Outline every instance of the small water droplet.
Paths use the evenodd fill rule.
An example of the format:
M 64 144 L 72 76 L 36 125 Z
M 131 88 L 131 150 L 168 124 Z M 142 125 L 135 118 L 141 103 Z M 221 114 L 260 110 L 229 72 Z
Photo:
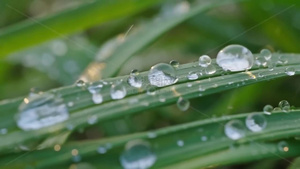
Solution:
M 187 87 L 192 87 L 192 83 L 187 83 Z
M 6 128 L 2 128 L 1 130 L 0 128 L 0 134 L 4 135 L 7 134 L 8 130 Z
M 198 79 L 198 77 L 197 72 L 192 71 L 188 73 L 187 78 L 190 80 L 194 80 Z
M 216 70 L 215 66 L 211 65 L 208 65 L 205 69 L 205 73 L 209 75 L 213 74 L 217 71 Z
M 267 121 L 265 117 L 263 116 L 265 115 L 259 114 L 249 114 L 246 119 L 246 125 L 248 129 L 254 132 L 258 132 L 263 130 L 266 126 L 267 125 Z
M 263 109 L 264 113 L 264 114 L 268 115 L 272 115 L 271 114 L 273 110 L 273 106 L 269 105 L 265 105 Z
M 177 107 L 182 111 L 184 111 L 188 110 L 189 106 L 190 108 L 190 104 L 189 100 L 185 99 L 181 97 L 179 97 L 179 99 L 177 101 Z
M 100 93 L 96 93 L 92 95 L 92 99 L 95 104 L 99 104 L 103 102 L 103 97 Z
M 117 82 L 111 86 L 110 93 L 111 98 L 116 100 L 117 99 L 121 99 L 125 97 L 127 93 L 126 89 L 122 82 Z
M 52 94 L 47 93 L 43 93 L 43 94 L 30 97 L 27 98 L 19 107 L 19 112 L 16 116 L 17 125 L 22 129 L 27 131 L 28 130 L 34 130 L 39 129 L 45 127 L 51 126 L 57 123 L 62 122 L 68 119 L 69 117 L 69 113 L 67 107 L 62 98 L 56 96 Z
M 154 132 L 148 132 L 147 134 L 148 138 L 156 138 L 157 136 L 158 135 Z
M 287 67 L 289 68 L 286 68 L 285 72 L 288 76 L 292 76 L 295 75 L 296 71 L 295 72 L 295 68 L 291 67 Z
M 211 63 L 211 58 L 207 55 L 203 55 L 199 57 L 199 65 L 202 67 L 206 67 L 210 65 Z
M 101 83 L 99 84 L 93 84 L 88 87 L 88 91 L 92 94 L 94 94 L 99 93 L 102 89 L 104 85 Z
M 163 63 L 160 63 L 153 66 L 152 66 L 149 72 L 148 77 L 150 84 L 159 87 L 161 87 L 173 84 L 177 82 L 176 71 L 171 65 Z
M 129 76 L 127 81 L 129 85 L 133 87 L 138 88 L 142 87 L 142 83 L 143 83 L 142 77 L 139 73 L 138 70 L 134 69 L 135 70 L 132 70 Z
M 88 124 L 92 125 L 97 123 L 98 119 L 99 118 L 95 115 L 93 115 L 89 117 L 88 120 Z
M 282 55 L 280 56 L 279 57 L 277 63 L 277 64 L 284 65 L 288 63 L 288 60 L 286 56 Z
M 72 156 L 72 161 L 76 163 L 80 162 L 81 160 L 81 156 L 79 155 L 74 155 L 76 156 Z
M 227 137 L 233 140 L 236 140 L 241 138 L 245 136 L 246 130 L 243 124 L 240 120 L 232 120 L 228 122 L 227 122 L 224 129 L 225 133 Z
M 281 102 L 280 100 L 278 107 L 279 105 L 279 109 L 280 107 L 282 111 L 285 112 L 289 112 L 290 110 L 290 105 L 288 101 L 284 100 L 282 100 Z
M 289 151 L 289 147 L 287 142 L 285 141 L 281 141 L 278 143 L 278 147 L 279 151 L 284 152 L 288 152 Z
M 107 150 L 105 147 L 101 146 L 97 148 L 97 152 L 100 154 L 104 154 L 108 151 Z
M 150 145 L 146 142 L 144 142 L 139 140 L 135 140 L 126 144 L 126 148 L 124 152 L 121 154 L 120 159 L 121 164 L 123 168 L 128 169 L 146 169 L 152 167 L 155 162 L 157 158 L 155 154 L 152 151 Z
M 173 61 L 170 61 L 170 65 L 174 67 L 174 68 L 178 68 L 179 66 L 179 62 L 175 60 L 171 60 Z
M 249 69 L 253 66 L 254 60 L 254 59 L 253 55 L 250 50 L 243 46 L 239 45 L 230 45 L 224 48 L 218 53 L 216 61 L 218 65 L 224 69 L 225 71 L 229 70 L 230 71 L 242 71 L 248 69 Z
M 76 82 L 76 86 L 79 87 L 85 87 L 86 84 L 85 83 L 83 80 L 79 80 Z
M 184 146 L 184 141 L 182 140 L 178 140 L 177 143 L 178 146 L 180 147 Z
M 270 60 L 272 56 L 272 54 L 270 50 L 266 49 L 263 49 L 260 51 L 260 55 L 266 59 L 264 60 Z
M 150 95 L 155 95 L 156 93 L 156 87 L 151 85 L 148 85 L 147 88 L 147 94 Z
M 203 142 L 207 141 L 207 136 L 202 136 L 201 139 Z

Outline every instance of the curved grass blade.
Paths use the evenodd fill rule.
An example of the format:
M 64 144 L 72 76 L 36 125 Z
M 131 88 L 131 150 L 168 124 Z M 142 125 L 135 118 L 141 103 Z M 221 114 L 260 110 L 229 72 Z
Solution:
M 156 95 L 150 96 L 146 93 L 146 84 L 142 89 L 138 89 L 126 86 L 129 95 L 125 98 L 120 100 L 111 100 L 109 87 L 103 91 L 104 102 L 99 105 L 95 105 L 91 100 L 91 96 L 87 91 L 77 87 L 67 87 L 59 90 L 65 101 L 73 101 L 76 106 L 70 107 L 71 114 L 69 119 L 63 123 L 58 124 L 49 128 L 51 129 L 45 128 L 39 130 L 26 132 L 21 131 L 17 128 L 13 119 L 14 112 L 2 112 L 7 116 L 6 123 L 10 126 L 0 126 L 10 128 L 12 130 L 2 138 L 3 142 L 0 142 L 0 150 L 4 152 L 23 142 L 43 139 L 52 133 L 66 131 L 68 125 L 74 126 L 74 129 L 83 128 L 89 126 L 87 122 L 88 117 L 93 116 L 97 118 L 99 123 L 111 119 L 120 118 L 126 116 L 156 107 L 174 103 L 177 101 L 178 97 L 183 97 L 187 99 L 194 98 L 211 94 L 260 82 L 287 76 L 286 71 L 287 67 L 293 67 L 295 70 L 295 74 L 300 74 L 300 61 L 296 55 L 292 54 L 288 55 L 284 54 L 273 54 L 273 61 L 285 58 L 289 62 L 284 66 L 275 67 L 273 71 L 271 71 L 267 68 L 261 69 L 254 67 L 252 71 L 240 72 L 236 72 L 231 74 L 223 75 L 225 72 L 213 62 L 213 64 L 218 68 L 216 74 L 203 76 L 201 80 L 189 81 L 186 76 L 191 71 L 202 71 L 201 68 L 193 66 L 198 63 L 191 63 L 180 66 L 177 71 L 179 82 L 176 84 L 157 89 Z M 114 82 L 128 76 L 107 80 L 110 82 Z M 141 74 L 147 79 L 147 71 Z M 163 97 L 165 101 L 161 102 L 161 97 Z M 8 105 L 1 105 L 0 108 L 5 107 Z M 191 87 L 187 87 L 188 82 Z M 76 99 L 78 97 L 81 99 Z
M 70 143 L 62 146 L 61 150 L 56 152 L 53 148 L 34 152 L 22 158 L 21 163 L 26 161 L 30 164 L 37 164 L 33 167 L 41 168 L 50 167 L 55 160 L 57 164 L 72 164 L 72 156 L 70 152 L 74 149 L 76 149 L 84 162 L 91 162 L 91 164 L 96 164 L 100 167 L 106 166 L 110 168 L 121 168 L 120 164 L 118 160 L 127 142 L 133 140 L 140 139 L 147 140 L 150 144 L 154 153 L 156 154 L 157 158 L 154 168 L 168 167 L 171 168 L 194 168 L 206 167 L 217 164 L 221 165 L 238 163 L 247 161 L 251 161 L 266 158 L 280 158 L 296 156 L 300 154 L 297 150 L 300 146 L 300 142 L 292 139 L 287 142 L 289 150 L 283 151 L 278 148 L 278 142 L 284 139 L 292 138 L 299 135 L 300 131 L 300 110 L 296 109 L 288 113 L 280 112 L 275 112 L 269 116 L 265 116 L 267 123 L 267 127 L 260 132 L 252 132 L 249 130 L 245 130 L 245 137 L 235 141 L 228 138 L 224 133 L 224 125 L 231 120 L 240 120 L 244 123 L 246 118 L 249 114 L 244 114 L 227 116 L 188 123 L 152 131 L 122 136 L 84 142 Z M 1 158 L 0 163 L 2 164 L 15 158 L 17 155 L 6 155 L 6 158 Z M 103 154 L 98 154 L 96 150 L 100 147 L 105 148 L 107 152 Z M 179 146 L 177 140 L 181 140 L 184 144 Z M 17 161 L 10 166 L 19 165 Z M 49 156 L 55 157 L 49 160 Z M 256 113 L 263 114 L 262 112 L 254 112 Z
M 6 28 L 0 31 L 0 45 L 2 50 L 0 52 L 0 56 L 4 56 L 15 51 L 52 39 L 58 37 L 65 37 L 65 35 L 80 31 L 92 26 L 99 24 L 122 17 L 134 14 L 162 1 L 160 0 L 145 0 L 141 1 L 131 0 L 107 0 L 103 1 L 97 0 L 90 3 L 87 3 L 77 8 L 68 10 L 55 15 L 54 15 L 39 19 L 28 19 L 28 20 Z M 8 4 L 6 6 L 18 12 L 18 10 Z

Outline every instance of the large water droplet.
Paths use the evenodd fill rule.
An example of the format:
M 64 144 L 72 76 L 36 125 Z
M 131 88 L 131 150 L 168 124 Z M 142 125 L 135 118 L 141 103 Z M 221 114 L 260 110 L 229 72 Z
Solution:
M 254 132 L 258 132 L 263 130 L 266 126 L 267 124 L 266 117 L 265 119 L 264 115 L 260 114 L 251 114 L 247 116 L 246 121 L 246 125 L 248 129 Z
M 225 70 L 234 71 L 242 71 L 248 69 L 249 69 L 253 66 L 254 60 L 253 55 L 250 50 L 243 46 L 239 45 L 229 45 L 221 50 L 218 54 L 216 60 L 217 64 Z
M 265 105 L 263 109 L 264 113 L 264 114 L 271 115 L 271 114 L 273 110 L 273 106 L 269 105 L 266 105 L 266 107 Z
M 295 68 L 291 67 L 287 67 L 289 68 L 286 68 L 285 72 L 288 76 L 292 76 L 295 75 L 296 71 L 295 72 Z
M 135 69 L 133 70 L 132 70 L 127 81 L 129 85 L 134 87 L 138 88 L 142 87 L 142 78 L 139 74 L 139 72 Z
M 117 82 L 111 86 L 110 94 L 112 99 L 121 99 L 125 97 L 127 93 L 126 89 L 122 82 Z
M 173 84 L 177 82 L 176 71 L 171 65 L 163 63 L 159 63 L 159 64 L 152 66 L 149 72 L 148 77 L 150 84 L 156 86 L 161 87 Z
M 233 140 L 236 140 L 241 138 L 245 136 L 246 130 L 243 124 L 240 120 L 232 120 L 228 122 L 227 122 L 225 126 L 224 131 L 227 137 Z
M 290 110 L 290 105 L 288 101 L 284 100 L 282 100 L 281 102 L 280 100 L 278 107 L 279 105 L 279 109 L 280 107 L 282 111 L 285 112 L 289 112 Z
M 120 159 L 121 165 L 126 169 L 146 169 L 152 167 L 156 160 L 157 159 L 155 154 L 152 151 L 150 146 L 147 142 L 139 141 L 141 140 L 137 140 L 127 143 L 125 151 L 121 154 Z
M 199 65 L 202 67 L 206 67 L 211 64 L 211 58 L 207 55 L 203 55 L 199 57 Z
M 278 147 L 279 151 L 286 152 L 288 152 L 289 151 L 289 147 L 287 142 L 285 141 L 281 141 L 278 143 Z
M 179 97 L 179 99 L 177 101 L 177 107 L 182 111 L 184 111 L 188 110 L 189 106 L 190 106 L 190 104 L 189 100 L 185 99 L 181 97 Z
M 260 52 L 261 56 L 265 58 L 265 60 L 270 60 L 272 56 L 272 54 L 270 50 L 266 49 L 262 49 Z
M 56 96 L 52 94 L 44 93 L 45 94 L 33 96 L 25 99 L 24 98 L 24 102 L 19 106 L 19 112 L 16 116 L 17 125 L 22 129 L 25 130 L 34 130 L 53 125 L 57 123 L 62 122 L 68 119 L 69 115 L 66 104 L 64 102 L 62 98 L 56 97 Z

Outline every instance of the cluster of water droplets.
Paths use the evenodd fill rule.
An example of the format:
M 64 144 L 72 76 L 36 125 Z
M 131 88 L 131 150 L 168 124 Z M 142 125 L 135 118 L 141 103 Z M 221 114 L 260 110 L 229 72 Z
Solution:
M 269 115 L 273 114 L 272 113 L 272 112 L 277 111 L 282 111 L 288 113 L 290 111 L 291 107 L 288 101 L 284 100 L 283 100 L 279 102 L 278 107 L 273 108 L 273 106 L 272 105 L 268 105 L 264 106 L 263 110 L 264 114 Z

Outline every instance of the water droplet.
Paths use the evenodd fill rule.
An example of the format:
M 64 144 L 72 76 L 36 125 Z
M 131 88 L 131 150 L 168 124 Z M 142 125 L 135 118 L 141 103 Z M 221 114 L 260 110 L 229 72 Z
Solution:
M 190 80 L 194 80 L 198 79 L 198 77 L 197 72 L 192 71 L 188 73 L 187 78 Z
M 56 97 L 56 96 L 52 94 L 44 93 L 44 94 L 31 97 L 30 97 L 19 106 L 19 112 L 16 116 L 17 125 L 22 129 L 27 131 L 28 130 L 34 130 L 53 125 L 57 123 L 62 122 L 68 119 L 69 115 L 69 113 L 67 109 L 67 107 L 62 98 Z
M 266 49 L 262 49 L 260 52 L 261 56 L 265 58 L 265 60 L 270 60 L 272 56 L 272 54 L 270 50 Z
M 117 82 L 111 86 L 110 94 L 112 99 L 121 99 L 125 97 L 127 93 L 126 89 L 122 82 Z
M 67 107 L 73 107 L 74 105 L 75 104 L 71 101 L 70 102 L 69 101 L 67 105 L 69 106 Z
M 288 60 L 286 56 L 282 55 L 280 56 L 279 57 L 277 63 L 277 64 L 284 65 L 288 63 Z
M 108 150 L 104 147 L 100 146 L 99 148 L 98 146 L 97 152 L 100 154 L 105 154 L 107 151 Z
M 291 67 L 287 67 L 289 68 L 286 68 L 285 72 L 288 76 L 292 76 L 295 75 L 296 71 L 295 72 L 295 68 Z
M 79 80 L 76 82 L 76 86 L 81 87 L 85 87 L 86 84 L 85 83 L 83 80 Z
M 177 143 L 178 146 L 180 147 L 184 146 L 184 141 L 182 140 L 178 140 Z
M 271 114 L 273 110 L 273 106 L 269 105 L 266 105 L 266 107 L 265 105 L 263 109 L 264 113 L 264 114 L 268 115 L 272 115 Z
M 76 156 L 72 156 L 72 161 L 76 163 L 80 162 L 81 160 L 81 156 L 79 155 L 74 155 Z
M 0 134 L 4 135 L 7 134 L 8 130 L 6 128 L 2 128 L 1 130 L 0 128 Z
M 203 142 L 206 141 L 207 141 L 207 136 L 202 136 L 201 139 Z
M 174 68 L 178 68 L 179 66 L 179 62 L 175 60 L 171 60 L 173 61 L 170 61 L 170 65 L 174 67 Z
M 227 122 L 224 129 L 225 133 L 227 137 L 233 140 L 236 140 L 241 138 L 245 136 L 246 129 L 245 128 L 243 124 L 240 120 L 232 120 L 228 122 Z
M 93 84 L 88 87 L 88 91 L 92 94 L 94 94 L 99 93 L 102 89 L 104 85 L 101 83 L 99 84 Z
M 217 71 L 216 70 L 215 66 L 211 65 L 208 65 L 205 69 L 205 73 L 211 75 L 209 74 L 213 74 Z
M 135 70 L 132 70 L 129 76 L 127 81 L 129 85 L 133 87 L 138 88 L 142 87 L 142 78 L 139 74 L 138 70 L 134 69 Z
M 151 85 L 148 85 L 147 88 L 147 94 L 150 95 L 155 95 L 156 93 L 156 87 Z
M 179 99 L 177 101 L 177 107 L 182 111 L 184 111 L 188 110 L 189 106 L 190 106 L 190 104 L 189 100 L 185 99 L 181 97 L 179 97 Z
M 187 83 L 187 87 L 192 87 L 192 83 Z
M 267 65 L 267 60 L 263 57 L 262 56 L 258 56 L 255 61 L 255 63 L 257 66 L 261 66 L 266 67 Z
M 148 132 L 147 134 L 148 138 L 156 138 L 157 136 L 158 135 L 154 132 Z
M 103 97 L 100 93 L 96 93 L 92 95 L 92 99 L 95 104 L 99 104 L 103 102 Z
M 250 50 L 243 46 L 239 45 L 230 45 L 224 48 L 218 53 L 216 61 L 218 65 L 224 69 L 225 71 L 229 70 L 230 71 L 242 71 L 248 69 L 249 69 L 253 66 L 254 60 L 253 55 Z
M 284 100 L 282 100 L 281 102 L 280 100 L 278 107 L 279 105 L 279 109 L 280 107 L 282 111 L 285 112 L 289 112 L 290 110 L 290 105 L 288 101 Z
M 151 68 L 149 72 L 148 77 L 150 84 L 156 86 L 161 87 L 173 84 L 177 82 L 176 71 L 171 65 L 163 63 L 159 63 L 151 67 Z
M 155 154 L 152 151 L 150 145 L 146 142 L 144 142 L 139 140 L 135 140 L 128 143 L 127 143 L 125 151 L 121 154 L 120 159 L 121 165 L 126 169 L 146 169 L 152 167 L 155 162 L 157 158 Z
M 289 147 L 287 142 L 285 141 L 281 141 L 278 143 L 278 147 L 279 151 L 286 152 L 288 152 L 289 151 Z
M 95 115 L 93 115 L 88 118 L 88 123 L 91 125 L 96 124 L 98 120 L 98 117 Z
M 199 65 L 202 67 L 206 67 L 211 64 L 211 58 L 207 55 L 203 55 L 199 57 Z
M 248 129 L 254 132 L 258 132 L 263 130 L 266 126 L 267 124 L 266 117 L 265 119 L 264 115 L 260 114 L 251 114 L 247 116 L 246 121 L 246 125 Z

